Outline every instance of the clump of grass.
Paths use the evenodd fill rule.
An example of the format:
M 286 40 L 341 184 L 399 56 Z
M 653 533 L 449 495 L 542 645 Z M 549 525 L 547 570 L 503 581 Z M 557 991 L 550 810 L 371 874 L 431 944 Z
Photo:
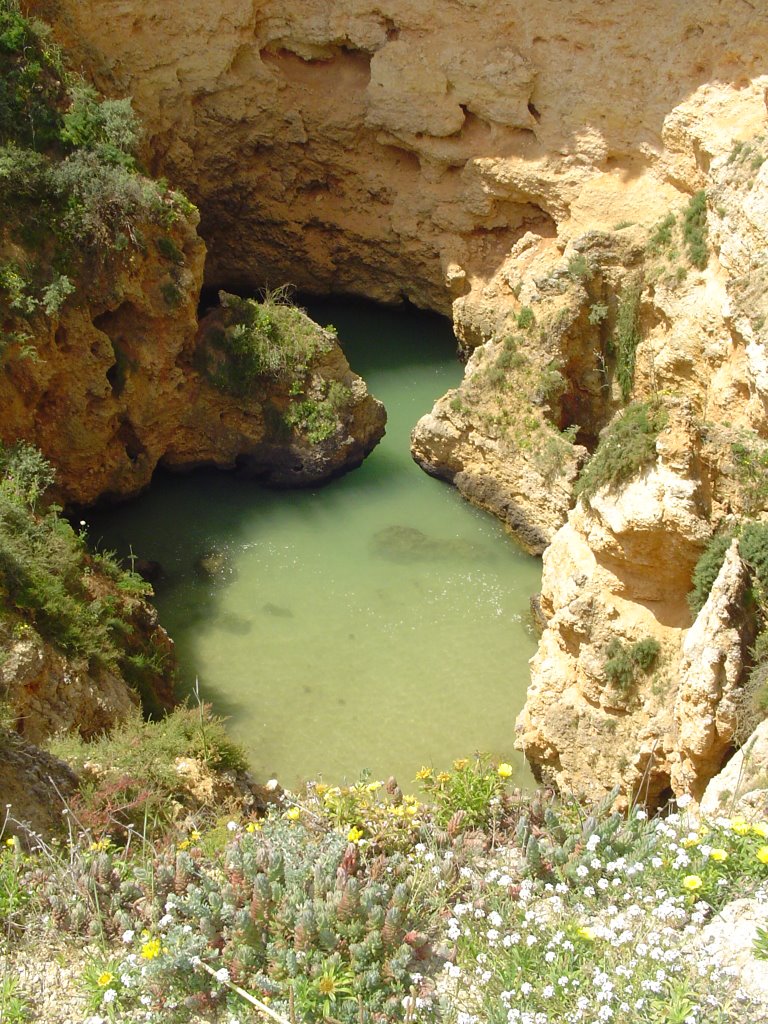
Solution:
M 516 317 L 517 326 L 522 330 L 528 330 L 535 322 L 535 316 L 531 306 L 522 306 Z
M 707 199 L 705 190 L 701 190 L 693 195 L 684 213 L 683 228 L 684 240 L 690 263 L 698 269 L 704 270 L 708 262 L 707 237 Z
M 692 579 L 692 588 L 688 595 L 688 602 L 694 616 L 702 609 L 711 591 L 713 585 L 722 567 L 725 556 L 735 535 L 734 530 L 714 535 L 699 558 L 694 569 Z
M 99 833 L 108 833 L 114 838 L 123 838 L 129 826 L 140 829 L 169 823 L 176 812 L 175 804 L 188 802 L 183 779 L 175 768 L 179 758 L 193 758 L 203 763 L 213 772 L 244 771 L 247 765 L 244 753 L 226 734 L 221 719 L 213 715 L 208 706 L 196 708 L 180 707 L 156 721 L 144 721 L 138 711 L 113 729 L 111 733 L 86 742 L 75 733 L 55 738 L 49 745 L 51 752 L 69 764 L 86 779 L 75 802 L 74 809 L 81 824 Z M 87 772 L 89 762 L 101 767 L 94 780 Z
M 619 297 L 615 332 L 616 366 L 617 377 L 623 401 L 628 403 L 634 382 L 637 345 L 641 340 L 639 321 L 640 298 L 642 289 L 642 282 L 637 281 L 625 286 Z
M 575 491 L 577 497 L 588 500 L 602 487 L 615 488 L 628 480 L 654 461 L 656 454 L 656 442 L 658 435 L 667 422 L 667 413 L 657 402 L 631 403 L 602 434 L 597 448 L 576 482 Z

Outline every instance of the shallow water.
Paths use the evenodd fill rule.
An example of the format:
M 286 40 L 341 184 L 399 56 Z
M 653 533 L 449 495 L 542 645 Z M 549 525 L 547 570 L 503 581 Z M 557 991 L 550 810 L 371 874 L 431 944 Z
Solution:
M 127 505 L 89 516 L 89 535 L 99 545 L 161 562 L 165 575 L 155 595 L 161 620 L 175 640 L 186 690 L 198 679 L 202 697 L 229 719 L 230 733 L 246 746 L 257 776 L 276 776 L 288 787 L 320 774 L 329 782 L 354 781 L 365 767 L 378 777 L 396 774 L 406 789 L 421 764 L 448 767 L 452 759 L 483 749 L 517 765 L 520 783 L 529 781 L 522 757 L 513 751 L 513 721 L 523 702 L 535 640 L 528 621 L 528 599 L 540 583 L 540 563 L 520 551 L 492 517 L 467 505 L 450 486 L 427 476 L 410 460 L 409 431 L 436 398 L 462 379 L 453 336 L 446 320 L 417 312 L 326 302 L 311 304 L 310 312 L 322 323 L 334 322 L 350 363 L 388 408 L 387 435 L 362 467 L 323 488 L 275 492 L 225 474 L 203 472 L 186 478 L 159 475 L 146 495 Z M 195 564 L 213 551 L 213 579 Z

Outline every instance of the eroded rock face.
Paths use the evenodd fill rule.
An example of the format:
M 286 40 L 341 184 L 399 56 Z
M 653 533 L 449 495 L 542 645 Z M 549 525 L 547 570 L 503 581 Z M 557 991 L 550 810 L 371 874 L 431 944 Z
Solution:
M 63 813 L 77 786 L 77 776 L 66 764 L 29 743 L 16 734 L 0 728 L 0 790 L 3 800 L 2 830 L 4 837 L 17 834 L 24 843 L 28 842 L 30 831 L 46 839 L 62 831 L 64 822 Z
M 197 323 L 196 312 L 205 252 L 193 218 L 179 218 L 169 233 L 182 263 L 164 258 L 156 245 L 163 234 L 156 226 L 142 225 L 146 237 L 144 251 L 108 268 L 88 286 L 89 302 L 63 308 L 59 317 L 38 320 L 32 359 L 13 349 L 6 351 L 0 382 L 0 403 L 3 409 L 0 440 L 10 443 L 21 438 L 37 446 L 56 468 L 58 496 L 68 503 L 91 504 L 104 495 L 128 496 L 144 488 L 187 411 L 180 396 L 187 384 L 183 361 L 191 356 Z
M 649 224 L 664 214 L 680 188 L 699 188 L 710 161 L 762 101 L 757 77 L 765 72 L 766 29 L 746 3 L 725 12 L 719 0 L 706 0 L 673 22 L 653 16 L 646 5 L 582 0 L 553 16 L 547 3 L 452 2 L 447 9 L 413 0 L 362 1 L 226 0 L 213 10 L 203 1 L 171 5 L 160 0 L 80 0 L 63 4 L 57 32 L 88 56 L 102 83 L 131 96 L 146 124 L 153 165 L 190 194 L 203 210 L 203 234 L 211 249 L 207 280 L 215 284 L 258 286 L 266 279 L 321 291 L 348 291 L 390 301 L 406 295 L 419 304 L 448 312 L 453 289 L 475 289 L 496 272 L 517 240 L 530 230 L 544 243 L 629 219 Z

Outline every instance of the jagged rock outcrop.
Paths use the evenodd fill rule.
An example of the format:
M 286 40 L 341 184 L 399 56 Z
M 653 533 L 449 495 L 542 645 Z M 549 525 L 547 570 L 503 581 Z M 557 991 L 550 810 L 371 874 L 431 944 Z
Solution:
M 352 373 L 335 339 L 331 338 L 311 368 L 319 385 L 337 381 L 350 391 L 341 430 L 325 444 L 316 444 L 298 427 L 288 428 L 279 415 L 287 404 L 287 387 L 265 380 L 254 392 L 233 394 L 214 386 L 200 367 L 197 308 L 206 250 L 196 231 L 197 216 L 181 217 L 168 230 L 145 224 L 143 248 L 128 261 L 114 263 L 88 288 L 89 302 L 63 308 L 58 316 L 38 320 L 40 332 L 34 339 L 34 359 L 14 349 L 6 354 L 0 382 L 0 401 L 3 407 L 0 440 L 10 442 L 22 438 L 36 445 L 57 468 L 57 496 L 66 503 L 86 505 L 104 497 L 127 497 L 146 488 L 157 465 L 185 469 L 206 465 L 229 469 L 238 464 L 284 485 L 319 481 L 358 464 L 383 435 L 385 416 L 381 405 L 368 395 L 364 382 Z
M 316 482 L 359 465 L 384 434 L 386 415 L 383 405 L 369 394 L 364 381 L 352 371 L 333 333 L 320 328 L 298 309 L 281 304 L 276 309 L 314 340 L 304 363 L 281 374 L 258 374 L 247 387 L 243 387 L 244 367 L 235 362 L 228 371 L 232 380 L 227 380 L 223 366 L 231 357 L 215 348 L 233 314 L 233 306 L 254 309 L 253 305 L 223 293 L 224 307 L 208 314 L 200 324 L 193 363 L 187 367 L 186 388 L 179 397 L 184 410 L 181 426 L 173 432 L 162 458 L 163 466 L 185 469 L 205 465 L 238 469 L 274 484 L 293 486 Z
M 749 600 L 750 572 L 738 553 L 738 540 L 733 540 L 707 600 L 683 641 L 679 666 L 679 686 L 675 701 L 675 760 L 670 777 L 675 793 L 688 793 L 699 799 L 708 780 L 717 774 L 734 740 L 738 724 L 740 699 L 749 660 L 748 651 L 755 636 L 755 616 Z
M 754 731 L 742 746 L 737 750 L 724 767 L 708 784 L 701 798 L 700 805 L 701 814 L 709 816 L 744 814 L 750 820 L 768 815 L 768 719 L 765 719 Z
M 544 555 L 541 606 L 548 623 L 531 664 L 532 678 L 527 700 L 517 724 L 517 743 L 537 770 L 553 779 L 562 790 L 591 793 L 609 790 L 616 784 L 653 804 L 670 783 L 670 760 L 675 746 L 672 712 L 677 684 L 676 666 L 682 630 L 690 622 L 686 599 L 691 572 L 711 528 L 700 503 L 701 481 L 696 472 L 694 428 L 684 404 L 676 403 L 670 411 L 669 426 L 657 437 L 655 462 L 617 492 L 604 488 L 576 505 Z M 617 640 L 624 650 L 649 637 L 661 646 L 653 672 L 631 671 L 631 677 L 611 679 L 606 670 L 610 644 Z

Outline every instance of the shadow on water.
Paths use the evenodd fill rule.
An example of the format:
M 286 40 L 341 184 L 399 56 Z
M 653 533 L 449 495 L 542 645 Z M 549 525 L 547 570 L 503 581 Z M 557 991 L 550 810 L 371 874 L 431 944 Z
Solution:
M 160 620 L 175 640 L 184 688 L 189 693 L 198 677 L 202 696 L 231 721 L 231 732 L 246 748 L 258 774 L 277 774 L 288 786 L 317 773 L 335 781 L 356 777 L 362 768 L 410 779 L 422 763 L 444 764 L 479 748 L 523 765 L 512 748 L 514 718 L 523 701 L 534 640 L 526 626 L 528 598 L 539 584 L 540 565 L 511 544 L 497 521 L 462 502 L 453 488 L 424 474 L 410 458 L 409 432 L 438 396 L 459 383 L 462 373 L 448 321 L 429 315 L 342 302 L 305 302 L 318 322 L 335 324 L 353 370 L 361 373 L 388 409 L 388 434 L 360 468 L 324 487 L 280 492 L 222 473 L 203 471 L 182 478 L 159 472 L 148 492 L 132 503 L 86 515 L 91 539 L 123 554 L 160 562 L 164 576 L 155 587 Z

